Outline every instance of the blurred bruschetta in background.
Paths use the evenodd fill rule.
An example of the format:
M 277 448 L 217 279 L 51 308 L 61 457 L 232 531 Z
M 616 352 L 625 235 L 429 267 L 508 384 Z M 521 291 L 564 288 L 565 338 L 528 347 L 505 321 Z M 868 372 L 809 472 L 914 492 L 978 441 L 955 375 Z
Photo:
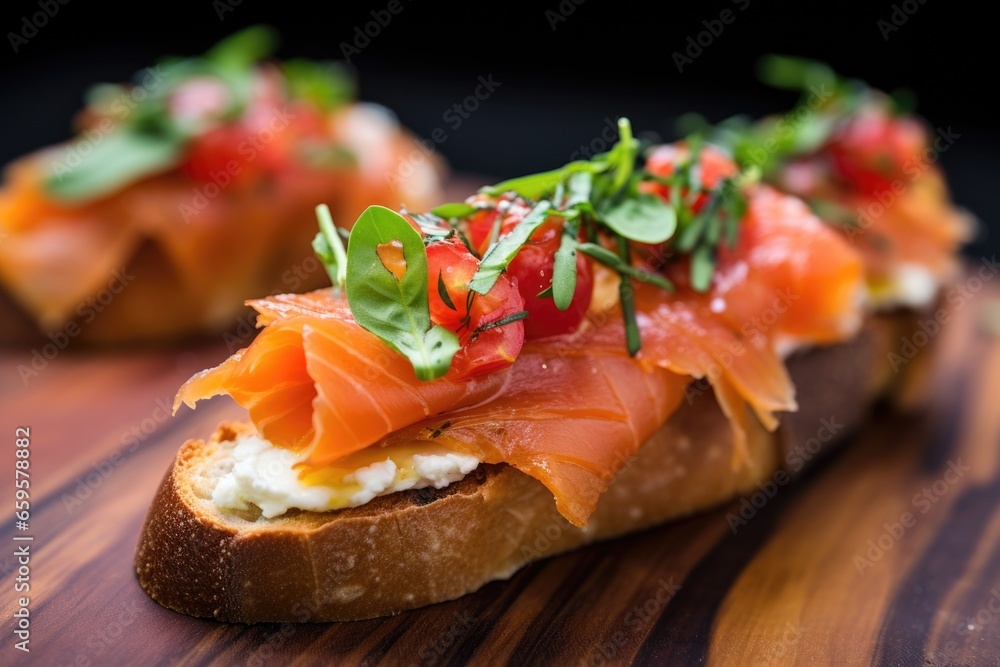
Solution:
M 327 202 L 337 223 L 350 224 L 371 203 L 422 210 L 439 202 L 440 162 L 420 148 L 389 111 L 377 105 L 355 102 L 352 76 L 336 64 L 303 60 L 269 61 L 276 40 L 270 29 L 254 26 L 226 39 L 200 57 L 166 59 L 137 73 L 130 84 L 92 87 L 74 139 L 24 156 L 7 167 L 0 194 L 0 300 L 5 322 L 4 343 L 56 336 L 91 343 L 153 342 L 231 330 L 244 310 L 243 300 L 265 293 L 309 290 L 329 283 L 309 244 L 315 232 L 314 206 Z

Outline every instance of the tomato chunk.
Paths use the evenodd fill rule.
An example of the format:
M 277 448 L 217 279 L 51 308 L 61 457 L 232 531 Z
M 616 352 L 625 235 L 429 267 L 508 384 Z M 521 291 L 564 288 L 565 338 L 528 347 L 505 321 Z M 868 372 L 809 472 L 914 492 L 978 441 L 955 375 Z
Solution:
M 429 300 L 431 321 L 457 333 L 462 347 L 452 361 L 452 372 L 464 377 L 487 373 L 513 364 L 524 342 L 524 321 L 517 320 L 498 325 L 503 320 L 522 312 L 525 306 L 514 278 L 507 274 L 502 275 L 487 294 L 479 294 L 469 290 L 469 284 L 479 267 L 479 261 L 457 238 L 430 243 L 427 248 L 429 279 Z

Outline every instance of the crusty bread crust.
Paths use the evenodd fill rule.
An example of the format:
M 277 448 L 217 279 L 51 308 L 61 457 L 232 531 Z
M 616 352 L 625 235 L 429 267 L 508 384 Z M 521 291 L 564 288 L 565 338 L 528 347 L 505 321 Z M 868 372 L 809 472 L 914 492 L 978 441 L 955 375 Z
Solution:
M 538 481 L 507 465 L 483 465 L 460 482 L 439 490 L 427 489 L 382 496 L 361 507 L 323 513 L 294 511 L 270 520 L 259 520 L 259 514 L 222 512 L 211 502 L 213 467 L 240 434 L 254 431 L 247 423 L 221 425 L 208 442 L 193 440 L 184 444 L 153 501 L 137 548 L 136 567 L 141 585 L 159 604 L 186 614 L 234 622 L 293 621 L 344 621 L 377 617 L 460 597 L 492 580 L 507 578 L 528 562 L 703 510 L 750 491 L 793 461 L 795 451 L 814 437 L 826 445 L 860 425 L 873 401 L 897 381 L 887 367 L 887 352 L 912 320 L 912 315 L 882 315 L 870 318 L 861 334 L 848 343 L 793 354 L 788 363 L 798 391 L 799 413 L 785 415 L 777 433 L 769 433 L 753 419 L 748 437 L 752 462 L 735 470 L 731 466 L 731 430 L 711 391 L 690 391 L 689 399 L 621 470 L 584 529 L 574 527 L 558 514 L 550 492 Z

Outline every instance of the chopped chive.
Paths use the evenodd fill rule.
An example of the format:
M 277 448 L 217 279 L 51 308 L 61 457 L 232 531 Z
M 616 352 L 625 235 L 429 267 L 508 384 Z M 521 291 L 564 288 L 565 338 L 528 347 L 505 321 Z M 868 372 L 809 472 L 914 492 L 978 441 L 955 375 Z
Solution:
M 619 287 L 619 295 L 625 327 L 627 348 L 630 356 L 635 356 L 641 348 L 641 338 L 636 315 L 634 295 L 634 290 L 631 282 L 631 278 L 627 275 L 622 275 Z M 618 237 L 618 258 L 627 265 L 629 261 L 629 251 L 628 240 L 622 237 Z

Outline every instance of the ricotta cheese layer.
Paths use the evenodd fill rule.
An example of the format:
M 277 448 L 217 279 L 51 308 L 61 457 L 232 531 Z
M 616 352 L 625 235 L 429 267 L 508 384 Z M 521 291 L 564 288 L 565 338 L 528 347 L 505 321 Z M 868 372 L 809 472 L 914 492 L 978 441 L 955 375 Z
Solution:
M 435 451 L 419 454 L 403 448 L 379 450 L 379 459 L 361 467 L 330 467 L 317 476 L 308 476 L 304 481 L 297 467 L 301 454 L 275 446 L 257 435 L 240 437 L 232 451 L 232 468 L 221 476 L 212 494 L 212 501 L 221 508 L 246 511 L 252 505 L 259 507 L 265 519 L 278 516 L 293 508 L 312 511 L 326 511 L 362 505 L 376 497 L 400 491 L 430 487 L 439 489 L 462 479 L 479 465 L 480 460 L 475 457 L 438 447 Z

